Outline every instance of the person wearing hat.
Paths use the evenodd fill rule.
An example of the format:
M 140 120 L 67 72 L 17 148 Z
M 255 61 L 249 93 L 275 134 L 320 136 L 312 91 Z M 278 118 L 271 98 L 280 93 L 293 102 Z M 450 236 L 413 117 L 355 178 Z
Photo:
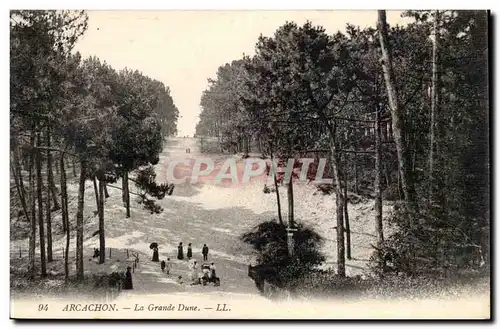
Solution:
M 202 249 L 203 259 L 204 261 L 208 259 L 208 255 L 209 249 L 205 243 Z

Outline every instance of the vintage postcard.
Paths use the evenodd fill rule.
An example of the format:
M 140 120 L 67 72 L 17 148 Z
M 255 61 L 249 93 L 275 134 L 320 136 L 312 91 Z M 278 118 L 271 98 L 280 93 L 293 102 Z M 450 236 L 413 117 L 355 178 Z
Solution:
M 491 319 L 490 256 L 490 192 L 489 11 L 440 10 L 178 11 L 10 10 L 10 314 L 13 319 L 431 319 Z

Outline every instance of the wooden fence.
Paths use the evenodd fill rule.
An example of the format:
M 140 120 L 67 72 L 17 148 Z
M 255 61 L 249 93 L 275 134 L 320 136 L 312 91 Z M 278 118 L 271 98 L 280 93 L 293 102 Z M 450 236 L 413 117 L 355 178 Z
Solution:
M 129 260 L 130 256 L 134 257 L 133 263 L 138 263 L 139 256 L 138 252 L 135 252 L 129 249 L 117 249 L 109 246 L 106 250 L 107 259 L 114 259 L 112 258 L 120 259 Z M 25 247 L 10 248 L 10 260 L 21 259 L 25 257 L 29 257 L 29 248 Z M 52 256 L 53 260 L 59 260 L 65 258 L 65 248 L 52 249 Z M 93 248 L 89 249 L 87 247 L 84 251 L 84 260 L 86 256 L 91 257 L 93 256 Z M 39 254 L 39 247 L 37 246 L 36 250 L 36 254 Z M 86 255 L 85 251 L 90 251 L 92 254 Z M 70 255 L 70 257 L 74 257 L 74 255 Z M 74 250 L 71 252 L 74 253 Z

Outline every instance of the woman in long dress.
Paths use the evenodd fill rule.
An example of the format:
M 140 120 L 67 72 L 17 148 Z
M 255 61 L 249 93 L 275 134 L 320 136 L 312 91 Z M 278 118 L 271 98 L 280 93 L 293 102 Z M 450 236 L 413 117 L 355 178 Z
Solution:
M 182 242 L 180 242 L 178 248 L 178 254 L 177 258 L 180 260 L 183 260 L 184 258 L 183 249 Z
M 192 265 L 192 272 L 191 274 L 192 280 L 197 280 L 198 278 L 197 270 L 198 268 L 197 261 L 194 261 Z
M 130 290 L 128 289 L 133 289 L 132 275 L 130 271 L 131 269 L 131 267 L 129 265 L 127 268 L 125 280 L 124 285 L 124 289 Z
M 213 280 L 215 280 L 216 276 L 216 268 L 214 264 L 214 262 L 212 262 L 210 266 L 210 278 Z
M 159 262 L 159 256 L 158 247 L 156 247 L 153 249 L 153 253 L 152 260 L 154 262 Z
M 191 243 L 188 244 L 187 252 L 187 256 L 188 260 L 192 258 L 192 250 Z

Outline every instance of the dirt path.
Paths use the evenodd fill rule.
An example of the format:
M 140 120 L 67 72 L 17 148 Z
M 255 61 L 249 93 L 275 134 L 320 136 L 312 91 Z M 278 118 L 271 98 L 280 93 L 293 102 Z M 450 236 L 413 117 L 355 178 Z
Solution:
M 172 196 L 167 196 L 158 203 L 165 209 L 161 214 L 147 215 L 144 209 L 133 207 L 131 219 L 125 219 L 126 225 L 115 225 L 107 229 L 107 245 L 118 245 L 138 251 L 142 253 L 140 265 L 134 272 L 134 290 L 125 295 L 142 294 L 155 294 L 192 291 L 213 291 L 237 293 L 259 294 L 253 282 L 247 275 L 247 268 L 249 261 L 250 249 L 239 241 L 239 232 L 234 228 L 245 227 L 238 224 L 237 219 L 244 217 L 252 223 L 259 219 L 258 215 L 240 207 L 206 209 L 193 199 L 201 186 L 188 183 L 177 185 Z M 220 287 L 206 286 L 191 286 L 187 280 L 189 272 L 187 260 L 176 260 L 178 242 L 183 242 L 185 255 L 188 243 L 192 243 L 193 258 L 202 263 L 201 249 L 205 243 L 210 249 L 208 262 L 214 262 L 217 269 L 217 275 L 221 277 Z M 176 157 L 195 157 L 200 156 L 196 140 L 191 138 L 176 138 L 168 141 L 164 150 L 160 156 L 160 161 L 156 168 L 158 182 L 162 182 L 168 161 Z M 151 261 L 152 254 L 148 247 L 151 242 L 159 243 L 160 261 L 170 257 L 173 265 L 170 275 L 162 272 L 159 264 Z M 175 176 L 188 174 L 189 168 L 180 166 Z M 175 281 L 180 274 L 185 283 L 180 285 Z M 188 155 L 185 151 L 186 147 L 192 150 Z M 120 197 L 112 194 L 111 198 Z
M 123 270 L 132 263 L 132 257 L 127 260 L 126 250 L 140 253 L 141 264 L 134 274 L 134 289 L 131 294 L 157 294 L 192 291 L 216 291 L 224 293 L 258 294 L 254 284 L 247 274 L 247 267 L 251 260 L 251 249 L 240 241 L 240 236 L 261 221 L 276 218 L 276 206 L 275 195 L 262 193 L 263 181 L 252 181 L 244 186 L 237 186 L 214 184 L 211 179 L 193 184 L 189 182 L 175 185 L 174 194 L 156 202 L 165 210 L 159 214 L 149 214 L 131 194 L 131 217 L 126 219 L 120 189 L 108 188 L 110 196 L 105 202 L 105 222 L 106 248 L 113 248 L 113 255 L 121 253 L 121 262 L 107 259 L 104 266 L 86 262 L 85 269 L 88 274 L 102 271 Z M 316 188 L 310 184 L 297 184 L 295 190 L 296 221 L 304 221 L 325 238 L 323 249 L 327 257 L 326 267 L 335 266 L 336 252 L 335 230 L 332 218 L 334 206 L 334 196 L 315 195 Z M 186 251 L 188 243 L 192 243 L 194 259 L 201 260 L 201 249 L 205 243 L 210 248 L 209 261 L 214 261 L 221 280 L 220 288 L 179 285 L 174 281 L 180 274 L 185 278 L 188 273 L 187 261 L 177 261 L 176 256 L 178 242 L 183 242 Z M 372 203 L 351 206 L 353 260 L 346 262 L 349 275 L 360 273 L 365 269 L 374 228 L 371 211 Z M 159 162 L 156 166 L 157 182 L 165 182 L 168 162 L 178 157 L 195 159 L 201 155 L 195 138 L 172 138 L 167 140 Z M 86 185 L 84 215 L 85 219 L 84 248 L 85 257 L 92 255 L 92 249 L 99 246 L 98 235 L 93 235 L 98 229 L 98 222 L 95 210 L 95 199 L 92 182 L 88 181 Z M 50 265 L 52 271 L 64 273 L 62 251 L 67 241 L 59 228 L 60 214 L 54 216 L 54 251 L 57 261 Z M 152 253 L 148 246 L 153 242 L 159 243 L 160 260 L 170 257 L 174 264 L 171 277 L 161 273 L 159 264 L 151 262 Z M 77 184 L 69 184 L 68 189 L 70 196 L 70 219 L 74 225 L 76 206 Z M 11 241 L 11 252 L 17 253 L 19 249 L 27 250 L 28 243 L 27 239 Z M 236 157 L 232 155 L 210 155 L 217 170 L 226 159 Z M 189 176 L 191 166 L 180 165 L 176 167 L 175 177 Z M 70 254 L 74 254 L 75 241 L 73 233 L 70 245 Z M 282 202 L 286 203 L 286 188 L 280 188 Z M 70 270 L 74 271 L 74 259 L 71 258 Z M 135 191 L 135 185 L 130 183 L 130 190 Z M 122 186 L 120 180 L 113 185 Z M 186 148 L 190 148 L 192 152 L 186 153 Z M 286 218 L 286 208 L 282 215 Z M 236 165 L 241 166 L 241 161 Z

